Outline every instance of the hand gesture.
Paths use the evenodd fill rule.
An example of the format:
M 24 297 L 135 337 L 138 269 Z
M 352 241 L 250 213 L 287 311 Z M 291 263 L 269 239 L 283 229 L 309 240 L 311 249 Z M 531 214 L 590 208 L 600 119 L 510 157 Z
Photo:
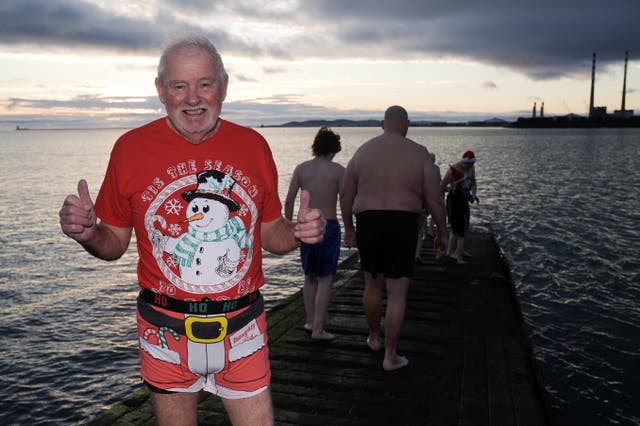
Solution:
M 297 240 L 307 244 L 314 244 L 322 241 L 326 225 L 326 221 L 322 216 L 320 209 L 312 209 L 309 207 L 310 203 L 310 193 L 306 190 L 302 190 L 300 196 L 300 205 L 297 216 L 297 222 L 294 229 L 294 235 Z
M 73 194 L 67 196 L 64 201 L 61 209 L 59 212 L 61 229 L 66 235 L 80 243 L 86 242 L 90 240 L 94 237 L 96 231 L 97 219 L 92 200 L 88 188 L 87 182 L 84 179 L 79 181 L 77 189 L 77 195 Z

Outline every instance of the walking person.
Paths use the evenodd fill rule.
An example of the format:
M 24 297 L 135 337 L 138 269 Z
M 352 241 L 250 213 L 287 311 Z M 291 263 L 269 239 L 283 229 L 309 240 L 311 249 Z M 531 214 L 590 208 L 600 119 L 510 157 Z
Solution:
M 344 229 L 344 240 L 347 247 L 357 246 L 365 279 L 363 303 L 369 329 L 366 343 L 372 351 L 382 350 L 380 322 L 382 301 L 382 289 L 385 284 L 388 298 L 384 322 L 384 358 L 382 366 L 384 370 L 390 371 L 405 367 L 410 361 L 397 353 L 399 336 L 404 317 L 408 288 L 413 271 L 416 242 L 418 235 L 418 218 L 424 202 L 437 224 L 436 249 L 446 248 L 445 219 L 438 178 L 431 158 L 427 149 L 406 137 L 409 125 L 407 110 L 399 106 L 391 106 L 386 111 L 381 125 L 383 133 L 364 143 L 356 152 L 347 165 L 344 186 L 340 199 Z
M 67 196 L 59 213 L 62 231 L 94 256 L 106 260 L 116 260 L 125 253 L 135 230 L 139 258 L 137 272 L 141 290 L 137 300 L 137 327 L 142 379 L 150 390 L 158 425 L 197 425 L 198 391 L 205 390 L 221 397 L 232 425 L 274 425 L 270 388 L 270 373 L 264 306 L 259 290 L 264 283 L 261 250 L 283 255 L 304 243 L 314 244 L 322 239 L 325 223 L 319 210 L 309 208 L 309 194 L 303 192 L 296 223 L 282 217 L 277 188 L 277 171 L 269 147 L 259 133 L 220 118 L 220 111 L 227 92 L 228 77 L 219 53 L 206 36 L 192 35 L 170 42 L 162 53 L 155 82 L 159 98 L 166 108 L 166 116 L 123 134 L 114 145 L 103 182 L 94 205 L 86 181 L 79 181 L 77 193 Z
M 334 155 L 341 151 L 340 136 L 327 127 L 323 127 L 317 132 L 312 145 L 313 159 L 300 163 L 294 170 L 285 202 L 285 218 L 292 219 L 295 199 L 299 189 L 308 191 L 312 200 L 312 207 L 319 209 L 327 222 L 325 233 L 322 241 L 315 244 L 301 244 L 300 253 L 304 276 L 303 294 L 306 312 L 306 322 L 303 327 L 311 333 L 311 338 L 315 340 L 332 340 L 336 337 L 324 329 L 327 309 L 330 302 L 332 281 L 336 273 L 340 250 L 341 236 L 340 227 L 337 217 L 337 204 L 344 177 L 344 167 L 333 161 Z
M 479 200 L 476 194 L 476 178 L 474 165 L 476 160 L 474 152 L 469 150 L 464 152 L 460 160 L 453 165 L 449 167 L 442 180 L 441 185 L 441 191 L 447 194 L 446 205 L 448 221 L 451 229 L 449 236 L 447 256 L 452 262 L 459 264 L 465 264 L 464 240 L 470 224 L 470 210 L 469 203 L 477 202 L 479 205 Z
M 433 238 L 436 234 L 435 222 L 429 211 L 424 206 L 419 217 L 419 229 L 418 233 L 419 237 L 416 247 L 415 259 L 417 263 L 422 263 L 421 250 L 424 242 L 429 236 Z M 434 153 L 430 152 L 429 154 L 433 162 L 438 181 L 442 180 L 441 179 L 440 169 L 435 162 L 436 161 L 436 157 Z M 437 251 L 436 256 L 437 259 L 441 258 L 443 254 Z

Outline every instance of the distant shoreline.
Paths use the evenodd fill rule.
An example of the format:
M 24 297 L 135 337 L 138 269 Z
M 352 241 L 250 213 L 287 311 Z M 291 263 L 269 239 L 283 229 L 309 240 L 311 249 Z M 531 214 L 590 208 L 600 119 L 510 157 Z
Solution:
M 337 120 L 318 120 L 294 121 L 278 125 L 264 125 L 256 126 L 261 128 L 274 127 L 362 127 L 380 127 L 380 120 L 353 120 L 339 119 Z M 505 120 L 495 119 L 483 121 L 458 122 L 436 121 L 412 121 L 410 124 L 411 127 L 504 127 L 511 124 Z
M 33 128 L 29 127 L 22 127 L 16 126 L 15 131 L 67 131 L 72 130 L 70 131 L 83 130 L 83 131 L 90 130 L 129 130 L 133 127 L 59 127 L 61 128 L 55 127 L 50 128 L 46 127 L 37 127 Z
M 519 118 L 512 122 L 496 118 L 480 121 L 453 122 L 445 121 L 432 121 L 424 120 L 411 122 L 410 127 L 468 127 L 513 128 L 640 128 L 640 116 L 634 116 L 624 119 L 609 118 L 595 119 L 570 115 L 571 116 Z M 338 119 L 334 120 L 317 120 L 293 121 L 281 124 L 266 124 L 247 126 L 254 128 L 309 128 L 332 127 L 336 128 L 343 127 L 380 127 L 380 120 L 359 120 Z M 129 130 L 135 127 L 79 127 L 49 128 L 43 127 L 37 128 L 21 127 L 17 125 L 15 131 L 22 131 L 99 130 Z
M 410 127 L 460 127 L 527 128 L 640 128 L 640 116 L 633 116 L 622 118 L 611 116 L 592 118 L 571 115 L 570 116 L 518 118 L 515 122 L 511 122 L 496 118 L 480 121 L 455 122 L 439 121 L 412 121 Z M 259 127 L 380 127 L 380 120 L 310 120 L 306 121 L 294 121 L 280 125 L 268 126 L 264 125 Z
M 308 121 L 301 121 L 289 122 L 282 124 L 266 124 L 246 126 L 252 128 L 293 128 L 324 127 L 380 127 L 380 120 L 310 120 Z M 513 123 L 505 122 L 498 123 L 476 122 L 439 122 L 419 121 L 417 122 L 411 122 L 410 127 L 505 127 Z M 136 127 L 50 127 L 16 127 L 15 131 L 57 131 L 98 130 L 129 130 Z

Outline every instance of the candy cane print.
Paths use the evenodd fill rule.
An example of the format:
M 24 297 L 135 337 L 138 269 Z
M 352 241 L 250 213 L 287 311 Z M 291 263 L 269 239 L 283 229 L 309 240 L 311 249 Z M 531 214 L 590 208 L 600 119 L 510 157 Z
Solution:
M 158 340 L 159 340 L 158 334 L 155 328 L 148 328 L 144 331 L 143 336 L 143 338 L 147 341 L 149 341 L 149 337 L 152 335 L 155 335 Z
M 170 348 L 169 347 L 165 336 L 165 332 L 169 331 L 177 342 L 180 338 L 176 331 L 168 327 L 164 326 L 163 326 L 159 328 L 159 339 L 162 347 L 166 349 Z

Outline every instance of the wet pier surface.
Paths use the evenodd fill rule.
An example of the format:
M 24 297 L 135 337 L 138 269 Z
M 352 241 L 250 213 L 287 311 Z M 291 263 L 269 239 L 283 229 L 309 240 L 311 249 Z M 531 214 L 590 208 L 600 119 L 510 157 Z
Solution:
M 422 251 L 423 262 L 416 265 L 408 297 L 407 310 L 400 338 L 399 353 L 409 358 L 409 366 L 393 372 L 385 372 L 382 368 L 383 352 L 372 352 L 365 343 L 368 331 L 362 307 L 363 276 L 356 256 L 349 257 L 341 266 L 334 284 L 326 330 L 338 336 L 333 342 L 314 342 L 303 328 L 305 312 L 301 293 L 297 293 L 267 313 L 272 374 L 272 393 L 277 425 L 459 425 L 536 425 L 552 425 L 546 398 L 535 365 L 508 269 L 490 232 L 477 226 L 468 238 L 466 245 L 472 256 L 464 266 L 435 260 L 433 250 L 427 242 Z M 148 392 L 143 388 L 91 420 L 89 425 L 150 425 L 154 423 Z M 203 393 L 199 407 L 199 425 L 225 425 L 229 423 L 219 398 Z

